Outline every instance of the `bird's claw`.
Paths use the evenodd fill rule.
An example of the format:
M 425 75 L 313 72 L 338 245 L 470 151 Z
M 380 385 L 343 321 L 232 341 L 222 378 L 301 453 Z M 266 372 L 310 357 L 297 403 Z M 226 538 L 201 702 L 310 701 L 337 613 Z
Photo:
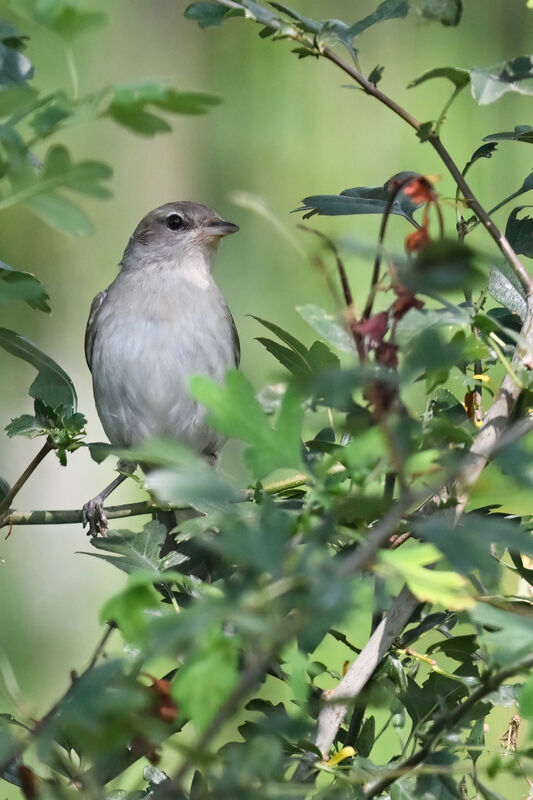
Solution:
M 107 516 L 103 506 L 104 498 L 99 495 L 85 503 L 82 509 L 82 522 L 84 530 L 87 524 L 88 527 L 87 535 L 92 537 L 100 535 L 106 536 L 108 525 Z

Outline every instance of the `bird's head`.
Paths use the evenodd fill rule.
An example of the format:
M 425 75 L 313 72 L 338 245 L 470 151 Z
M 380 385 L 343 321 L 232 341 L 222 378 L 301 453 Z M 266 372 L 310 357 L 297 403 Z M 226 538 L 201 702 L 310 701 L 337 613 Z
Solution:
M 179 201 L 166 204 L 155 209 L 146 215 L 137 226 L 130 238 L 123 257 L 122 266 L 126 268 L 141 268 L 145 264 L 164 263 L 175 264 L 177 268 L 191 260 L 199 260 L 211 266 L 219 244 L 223 237 L 239 230 L 238 226 L 230 222 L 224 221 L 216 211 L 204 205 L 188 201 Z

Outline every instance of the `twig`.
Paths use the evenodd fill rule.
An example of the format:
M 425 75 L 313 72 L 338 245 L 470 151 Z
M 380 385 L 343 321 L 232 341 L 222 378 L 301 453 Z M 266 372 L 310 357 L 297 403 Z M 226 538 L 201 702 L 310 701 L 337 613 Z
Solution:
M 477 689 L 462 703 L 457 706 L 451 711 L 446 711 L 433 724 L 422 747 L 409 758 L 395 766 L 394 770 L 385 777 L 371 784 L 364 794 L 364 798 L 372 798 L 378 796 L 395 780 L 411 770 L 423 761 L 444 730 L 451 730 L 457 723 L 464 716 L 481 700 L 500 686 L 506 680 L 521 672 L 526 671 L 533 666 L 533 654 L 517 664 L 503 668 L 494 674 L 487 676 L 481 686 Z
M 5 526 L 26 525 L 70 524 L 82 522 L 82 509 L 71 509 L 69 510 L 53 510 L 11 511 L 0 523 L 0 528 Z M 108 519 L 124 518 L 149 514 L 157 507 L 150 501 L 139 502 L 108 507 L 105 509 Z M 309 484 L 310 477 L 303 473 L 298 473 L 292 476 L 265 485 L 262 490 L 267 494 L 271 495 Z M 248 489 L 242 491 L 238 497 L 239 502 L 251 501 L 255 490 Z M 184 506 L 175 509 L 182 510 L 189 507 Z
M 462 193 L 468 206 L 476 215 L 496 244 L 518 277 L 527 294 L 532 292 L 533 286 L 530 276 L 517 255 L 505 237 L 479 202 L 456 164 L 439 137 L 438 133 L 435 131 L 429 135 L 427 140 L 436 151 Z M 387 107 L 416 131 L 420 131 L 421 123 L 404 108 L 382 91 L 353 66 L 328 47 L 320 44 L 318 54 L 332 62 L 359 84 L 366 94 L 370 95 Z M 312 51 L 317 50 L 314 40 L 298 31 L 294 26 L 288 25 L 283 27 L 283 35 L 301 43 Z M 217 0 L 218 4 L 234 10 L 241 10 L 245 9 L 240 3 L 233 0 Z M 275 31 L 280 30 L 281 24 L 278 20 L 272 20 L 266 23 L 261 20 L 260 24 Z
M 54 449 L 54 444 L 48 436 L 44 444 L 16 482 L 9 492 L 0 503 L 0 515 L 9 508 L 12 501 L 41 462 L 46 456 L 50 452 Z
M 64 701 L 68 699 L 77 683 L 84 676 L 93 669 L 98 659 L 101 655 L 114 628 L 114 625 L 108 625 L 103 635 L 100 639 L 93 653 L 87 666 L 81 674 L 73 676 L 71 684 L 62 696 L 34 726 L 29 735 L 17 744 L 0 762 L 0 778 L 15 759 L 19 758 L 31 742 L 33 737 L 37 736 L 46 726 L 55 715 L 60 708 Z

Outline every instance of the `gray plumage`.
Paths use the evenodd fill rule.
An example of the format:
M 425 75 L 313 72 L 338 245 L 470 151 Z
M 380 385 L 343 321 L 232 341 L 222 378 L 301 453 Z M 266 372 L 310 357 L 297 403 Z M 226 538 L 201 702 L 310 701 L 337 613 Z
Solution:
M 223 236 L 238 231 L 238 226 L 225 222 L 213 209 L 191 202 L 173 202 L 155 209 L 141 221 L 130 238 L 121 261 L 119 274 L 107 289 L 94 297 L 87 326 L 85 345 L 87 362 L 92 373 L 96 407 L 106 434 L 112 444 L 125 447 L 134 446 L 151 437 L 164 437 L 183 442 L 215 461 L 225 438 L 205 423 L 206 410 L 193 399 L 188 390 L 188 378 L 194 374 L 203 374 L 221 383 L 227 370 L 239 365 L 239 340 L 231 313 L 211 274 L 218 246 Z

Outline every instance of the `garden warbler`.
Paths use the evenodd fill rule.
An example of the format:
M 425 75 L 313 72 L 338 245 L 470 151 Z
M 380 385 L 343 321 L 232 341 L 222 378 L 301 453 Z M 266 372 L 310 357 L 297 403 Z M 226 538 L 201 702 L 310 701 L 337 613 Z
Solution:
M 223 237 L 239 230 L 238 226 L 224 220 L 212 209 L 194 202 L 180 201 L 158 207 L 143 218 L 130 238 L 121 261 L 119 274 L 107 289 L 97 295 L 92 302 L 85 338 L 85 354 L 92 376 L 96 407 L 105 432 L 113 446 L 124 447 L 136 446 L 153 437 L 160 437 L 184 443 L 214 463 L 226 439 L 206 423 L 206 410 L 190 394 L 187 382 L 192 374 L 203 374 L 221 384 L 227 369 L 238 366 L 240 355 L 239 340 L 234 321 L 226 303 L 212 276 L 212 270 L 218 247 Z M 89 524 L 89 534 L 105 533 L 108 524 L 102 503 L 126 476 L 122 474 L 83 507 L 83 524 Z

